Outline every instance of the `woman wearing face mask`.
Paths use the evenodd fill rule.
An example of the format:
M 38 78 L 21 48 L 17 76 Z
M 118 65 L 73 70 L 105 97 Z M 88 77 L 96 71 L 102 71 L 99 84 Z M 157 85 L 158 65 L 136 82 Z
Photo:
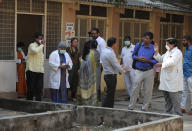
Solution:
M 18 96 L 18 98 L 22 98 L 26 96 L 27 92 L 27 87 L 25 75 L 25 67 L 26 57 L 23 51 L 24 45 L 24 43 L 20 42 L 18 43 L 17 44 L 17 58 L 16 62 L 17 66 L 17 78 L 16 89 Z
M 155 53 L 154 58 L 160 62 L 155 66 L 161 67 L 161 71 L 160 82 L 159 90 L 162 90 L 164 95 L 165 101 L 165 107 L 166 113 L 171 113 L 172 111 L 172 106 L 174 109 L 174 113 L 178 115 L 182 116 L 182 114 L 180 108 L 180 99 L 181 101 L 180 95 L 180 91 L 184 90 L 183 89 L 183 77 L 182 58 L 183 60 L 182 52 L 178 49 L 177 44 L 177 40 L 174 38 L 168 38 L 166 41 L 166 46 L 167 52 L 163 55 L 161 56 L 158 51 L 158 45 L 155 45 Z
M 70 88 L 68 80 L 68 70 L 71 70 L 72 68 L 72 61 L 68 53 L 66 52 L 67 44 L 63 42 L 60 42 L 58 46 L 58 50 L 53 51 L 50 55 L 49 59 L 50 73 L 50 81 L 52 100 L 53 102 L 62 103 L 67 103 L 67 88 Z

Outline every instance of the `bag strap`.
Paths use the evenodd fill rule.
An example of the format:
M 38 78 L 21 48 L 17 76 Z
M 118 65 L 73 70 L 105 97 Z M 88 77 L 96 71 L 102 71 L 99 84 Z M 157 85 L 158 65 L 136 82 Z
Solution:
M 139 43 L 136 53 L 137 56 L 138 54 L 138 53 L 142 45 L 142 43 Z

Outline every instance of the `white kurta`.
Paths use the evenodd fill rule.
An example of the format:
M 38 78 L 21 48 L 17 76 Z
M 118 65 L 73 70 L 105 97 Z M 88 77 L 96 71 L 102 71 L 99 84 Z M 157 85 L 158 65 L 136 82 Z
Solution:
M 50 73 L 49 82 L 50 80 L 50 88 L 55 89 L 59 89 L 60 87 L 61 74 L 61 70 L 58 68 L 60 65 L 60 59 L 59 55 L 58 50 L 53 51 L 50 55 L 49 59 Z M 72 68 L 72 61 L 68 53 L 66 51 L 65 56 L 66 60 L 66 64 L 69 64 L 70 68 L 67 70 L 66 71 L 66 87 L 69 88 L 70 88 L 70 86 L 68 80 L 68 70 L 71 70 Z
M 126 67 L 130 67 L 128 68 L 132 69 L 132 65 L 133 61 L 132 56 L 135 46 L 136 45 L 131 44 L 131 46 L 129 48 L 126 46 L 122 48 L 121 56 L 120 56 L 123 60 L 123 65 Z
M 165 91 L 171 92 L 175 92 L 182 91 L 183 89 L 183 73 L 182 60 L 183 58 L 182 53 L 176 46 L 173 50 L 169 51 L 168 51 L 162 56 L 159 54 L 153 57 L 155 58 L 155 59 L 161 63 L 162 63 L 161 73 L 160 78 L 160 84 L 159 89 Z
M 101 37 L 99 36 L 96 40 L 98 44 L 97 49 L 99 52 L 101 57 L 102 52 L 106 47 L 107 46 L 105 40 Z M 100 63 L 102 63 L 101 60 L 100 58 Z

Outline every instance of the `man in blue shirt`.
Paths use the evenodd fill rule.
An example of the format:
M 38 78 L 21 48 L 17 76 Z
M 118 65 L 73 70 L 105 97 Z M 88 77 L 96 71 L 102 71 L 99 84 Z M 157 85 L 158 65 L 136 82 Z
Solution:
M 134 51 L 132 57 L 135 62 L 135 67 L 134 65 L 135 71 L 135 79 L 134 79 L 132 92 L 129 107 L 128 105 L 128 109 L 132 109 L 131 110 L 135 108 L 136 101 L 138 97 L 140 89 L 141 86 L 139 86 L 141 82 L 142 83 L 143 81 L 144 95 L 144 102 L 142 108 L 143 111 L 147 111 L 152 98 L 152 93 L 153 89 L 154 79 L 153 67 L 157 62 L 153 57 L 155 52 L 153 44 L 151 44 L 153 40 L 153 33 L 149 32 L 146 32 L 144 35 L 144 42 L 140 43 L 137 43 L 134 49 Z
M 183 41 L 183 46 L 186 47 L 184 57 L 183 69 L 184 77 L 184 89 L 182 93 L 181 108 L 181 112 L 184 113 L 186 112 L 185 109 L 187 98 L 188 94 L 190 96 L 191 104 L 191 112 L 190 110 L 189 114 L 192 115 L 192 42 L 191 44 L 192 38 L 189 36 L 184 36 Z

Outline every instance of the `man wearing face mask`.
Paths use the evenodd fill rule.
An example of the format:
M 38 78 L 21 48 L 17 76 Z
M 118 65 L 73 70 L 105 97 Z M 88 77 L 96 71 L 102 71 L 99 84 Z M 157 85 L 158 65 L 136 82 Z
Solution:
M 155 53 L 154 57 L 159 63 L 155 65 L 162 68 L 161 69 L 160 82 L 159 90 L 162 90 L 164 95 L 165 101 L 165 107 L 166 113 L 171 114 L 172 112 L 172 108 L 174 108 L 174 113 L 177 115 L 183 116 L 182 115 L 180 108 L 180 102 L 181 98 L 180 95 L 180 91 L 183 91 L 183 75 L 182 60 L 183 58 L 182 53 L 177 47 L 177 40 L 174 38 L 168 38 L 166 41 L 166 46 L 167 52 L 163 55 L 161 56 L 158 51 L 158 45 L 155 45 Z
M 183 39 L 183 45 L 185 48 L 184 61 L 183 66 L 184 82 L 184 89 L 182 93 L 181 108 L 181 112 L 184 113 L 186 112 L 185 109 L 186 104 L 188 95 L 190 96 L 189 99 L 190 97 L 191 105 L 190 104 L 191 111 L 190 109 L 189 115 L 192 115 L 192 45 L 191 41 L 192 43 L 192 38 L 189 36 L 184 36 Z
M 125 70 L 126 73 L 124 75 L 124 79 L 126 87 L 129 97 L 131 96 L 131 92 L 134 74 L 134 70 L 132 68 L 132 62 L 133 64 L 132 56 L 134 49 L 135 46 L 132 44 L 130 40 L 131 40 L 130 36 L 125 36 L 124 41 L 124 45 L 126 46 L 122 48 L 121 57 L 120 55 L 121 60 L 121 64 Z
M 27 83 L 28 87 L 27 96 L 27 100 L 33 100 L 33 98 L 34 96 L 36 101 L 41 101 L 41 99 L 43 88 L 43 84 L 44 64 L 44 55 L 43 50 L 45 45 L 45 41 L 43 39 L 43 34 L 39 33 L 35 33 L 34 37 L 35 41 L 36 42 L 31 43 L 28 48 L 28 52 L 26 66 Z

